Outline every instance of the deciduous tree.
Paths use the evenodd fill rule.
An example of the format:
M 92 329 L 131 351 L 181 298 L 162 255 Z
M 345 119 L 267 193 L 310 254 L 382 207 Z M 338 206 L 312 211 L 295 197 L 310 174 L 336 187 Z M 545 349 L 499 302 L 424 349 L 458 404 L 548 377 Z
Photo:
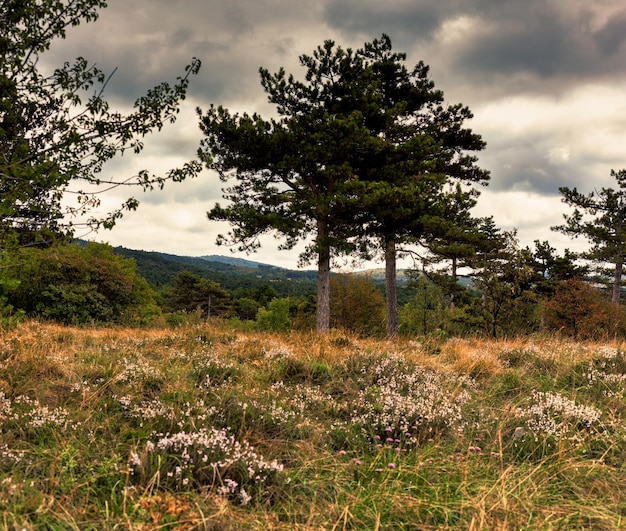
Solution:
M 383 295 L 370 276 L 361 274 L 336 274 L 331 279 L 331 321 L 334 327 L 346 330 L 364 336 L 377 337 L 384 333 L 384 309 L 385 303 Z
M 103 95 L 110 77 L 83 58 L 63 64 L 50 73 L 44 72 L 40 58 L 55 40 L 64 38 L 68 29 L 81 23 L 94 21 L 107 2 L 100 0 L 45 1 L 41 0 L 3 0 L 0 5 L 0 248 L 5 248 L 10 242 L 22 244 L 73 232 L 77 216 L 87 216 L 99 203 L 99 193 L 112 187 L 135 185 L 144 190 L 163 185 L 166 180 L 179 181 L 196 174 L 201 168 L 200 162 L 192 161 L 161 176 L 142 170 L 137 175 L 115 177 L 104 175 L 104 163 L 127 151 L 138 153 L 143 149 L 143 137 L 175 120 L 181 100 L 185 98 L 190 75 L 197 73 L 201 63 L 194 59 L 174 85 L 161 83 L 136 100 L 132 112 L 125 114 L 112 109 Z M 85 223 L 91 227 L 110 228 L 125 210 L 137 208 L 138 201 L 131 197 L 117 209 L 102 217 L 90 216 Z
M 135 262 L 115 254 L 110 246 L 91 242 L 83 247 L 77 244 L 51 246 L 44 249 L 28 248 L 19 250 L 20 268 L 11 268 L 11 276 L 15 281 L 9 293 L 8 301 L 13 307 L 24 311 L 30 316 L 50 319 L 68 324 L 79 324 L 97 322 L 140 322 L 151 313 L 157 312 L 153 294 L 145 280 L 137 273 Z

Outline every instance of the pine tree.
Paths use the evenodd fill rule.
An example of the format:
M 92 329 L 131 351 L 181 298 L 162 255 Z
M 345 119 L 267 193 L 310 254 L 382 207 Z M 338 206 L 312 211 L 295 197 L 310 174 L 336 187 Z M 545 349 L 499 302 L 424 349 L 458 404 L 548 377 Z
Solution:
M 385 35 L 367 44 L 356 53 L 363 58 L 364 74 L 368 80 L 373 96 L 364 99 L 361 107 L 370 135 L 378 140 L 369 157 L 365 158 L 369 166 L 356 171 L 362 183 L 364 207 L 362 219 L 367 237 L 382 251 L 386 265 L 387 335 L 394 338 L 398 333 L 396 282 L 396 260 L 399 248 L 406 244 L 420 244 L 450 235 L 455 224 L 460 224 L 475 203 L 476 189 L 462 190 L 458 184 L 486 184 L 489 178 L 488 172 L 477 167 L 477 159 L 466 152 L 481 150 L 486 146 L 480 137 L 464 126 L 464 122 L 473 116 L 468 108 L 460 104 L 445 106 L 443 93 L 436 89 L 429 77 L 429 67 L 420 61 L 411 71 L 405 66 L 406 54 L 394 52 L 390 38 Z
M 581 193 L 575 188 L 561 187 L 562 201 L 575 209 L 572 214 L 564 214 L 565 224 L 553 227 L 552 230 L 562 232 L 572 237 L 583 236 L 589 240 L 592 245 L 591 250 L 581 254 L 584 258 L 603 263 L 609 263 L 613 265 L 612 301 L 615 305 L 619 305 L 626 246 L 626 170 L 615 171 L 611 169 L 611 175 L 616 181 L 619 189 L 606 188 L 586 194 Z M 592 216 L 586 219 L 584 215 Z
M 302 55 L 299 61 L 308 69 L 303 83 L 281 70 L 274 75 L 261 68 L 261 81 L 270 102 L 276 104 L 280 119 L 267 121 L 258 115 L 233 114 L 221 107 L 212 107 L 203 114 L 199 111 L 204 138 L 199 153 L 209 168 L 217 171 L 223 181 L 235 180 L 235 184 L 224 190 L 224 198 L 230 203 L 226 207 L 216 204 L 208 214 L 209 219 L 227 221 L 233 226 L 229 235 L 218 237 L 218 243 L 237 245 L 240 250 L 253 251 L 260 247 L 259 236 L 271 233 L 283 238 L 282 249 L 293 248 L 299 240 L 313 239 L 301 256 L 301 261 L 305 263 L 316 257 L 318 266 L 318 281 L 316 329 L 322 334 L 329 329 L 330 269 L 332 253 L 349 253 L 354 247 L 349 241 L 355 221 L 347 217 L 341 205 L 351 191 L 349 184 L 355 177 L 353 168 L 363 164 L 357 162 L 367 142 L 373 141 L 363 123 L 361 114 L 351 102 L 352 92 L 358 93 L 360 65 L 352 52 L 338 47 L 331 41 L 327 41 L 310 56 Z

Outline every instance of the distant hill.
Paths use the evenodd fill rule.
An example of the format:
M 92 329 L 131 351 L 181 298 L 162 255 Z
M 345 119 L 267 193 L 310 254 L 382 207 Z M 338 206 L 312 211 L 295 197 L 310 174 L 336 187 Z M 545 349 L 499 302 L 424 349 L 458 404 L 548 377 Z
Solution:
M 155 288 L 171 285 L 176 274 L 182 271 L 189 271 L 203 278 L 219 283 L 221 287 L 229 291 L 240 289 L 257 289 L 268 284 L 281 296 L 308 296 L 316 293 L 316 284 L 317 272 L 310 270 L 292 270 L 239 258 L 218 256 L 189 257 L 157 252 L 135 250 L 122 247 L 115 247 L 114 252 L 135 261 L 139 273 Z
M 211 262 L 217 262 L 236 266 L 248 268 L 257 269 L 261 267 L 274 267 L 277 269 L 284 269 L 277 266 L 269 266 L 266 264 L 236 257 L 223 256 L 219 255 L 208 255 L 204 256 L 200 256 L 201 259 Z
M 316 293 L 317 272 L 313 270 L 294 270 L 230 256 L 210 255 L 197 257 L 181 256 L 158 252 L 134 250 L 116 246 L 113 251 L 125 257 L 134 259 L 139 273 L 155 288 L 171 285 L 175 275 L 182 271 L 189 271 L 209 280 L 219 283 L 222 288 L 232 292 L 238 289 L 257 289 L 268 284 L 281 296 L 307 297 Z M 400 304 L 406 303 L 415 293 L 408 285 L 408 278 L 404 269 L 397 272 L 398 298 Z M 361 272 L 371 276 L 374 283 L 384 290 L 385 270 L 380 268 Z M 471 278 L 460 276 L 459 283 L 467 287 L 471 285 Z
M 370 276 L 374 282 L 384 284 L 385 280 L 385 275 L 386 273 L 384 268 L 376 268 L 367 270 L 361 272 L 362 274 Z M 408 278 L 405 270 L 399 269 L 396 274 L 396 278 L 398 286 L 405 286 L 408 282 Z

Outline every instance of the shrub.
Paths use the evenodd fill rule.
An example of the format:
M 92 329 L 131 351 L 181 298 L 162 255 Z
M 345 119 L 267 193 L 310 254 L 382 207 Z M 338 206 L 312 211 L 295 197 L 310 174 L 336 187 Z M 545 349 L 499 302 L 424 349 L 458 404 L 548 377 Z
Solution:
M 10 304 L 32 316 L 37 316 L 68 324 L 82 324 L 94 322 L 126 322 L 138 319 L 138 308 L 154 306 L 152 294 L 145 280 L 138 275 L 133 261 L 114 254 L 109 245 L 89 243 L 83 247 L 76 245 L 64 245 L 43 249 L 26 249 L 20 257 L 21 266 L 14 271 L 15 279 L 20 282 L 9 291 L 8 300 Z
M 291 323 L 289 316 L 290 302 L 288 298 L 282 299 L 273 299 L 269 304 L 267 309 L 263 308 L 258 309 L 256 321 L 257 327 L 261 330 L 278 332 L 276 331 L 286 331 L 290 329 Z
M 579 339 L 595 339 L 606 338 L 614 328 L 613 317 L 613 308 L 611 303 L 602 293 L 587 282 L 571 279 L 559 283 L 554 294 L 546 303 L 546 323 L 548 327 Z
M 384 335 L 385 305 L 384 297 L 380 291 L 373 283 L 371 277 L 362 275 L 349 274 L 331 276 L 331 286 L 330 315 L 332 327 L 346 330 L 363 336 L 378 337 Z

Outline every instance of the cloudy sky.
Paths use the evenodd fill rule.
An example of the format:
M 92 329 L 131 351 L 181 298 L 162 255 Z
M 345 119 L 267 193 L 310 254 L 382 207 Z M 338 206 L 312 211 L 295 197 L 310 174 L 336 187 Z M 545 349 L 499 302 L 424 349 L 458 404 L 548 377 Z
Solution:
M 146 139 L 146 148 L 141 157 L 123 157 L 105 169 L 110 175 L 129 176 L 143 168 L 162 172 L 194 157 L 201 136 L 194 109 L 207 109 L 212 102 L 234 111 L 259 112 L 268 118 L 274 111 L 260 86 L 258 70 L 261 65 L 273 72 L 282 67 L 297 77 L 304 75 L 297 56 L 309 54 L 328 38 L 345 48 L 358 48 L 384 33 L 391 37 L 395 50 L 406 52 L 409 67 L 421 60 L 430 65 L 432 81 L 443 90 L 447 103 L 464 103 L 475 113 L 470 125 L 488 144 L 480 156 L 480 165 L 491 172 L 491 183 L 483 190 L 475 215 L 492 215 L 503 230 L 517 228 L 521 245 L 547 239 L 558 249 L 583 249 L 585 244 L 550 231 L 549 226 L 561 223 L 566 208 L 560 201 L 558 186 L 578 187 L 584 193 L 613 184 L 609 170 L 626 168 L 626 4 L 618 0 L 341 0 L 111 0 L 97 22 L 70 29 L 66 40 L 56 44 L 44 58 L 50 64 L 83 56 L 109 73 L 118 68 L 105 93 L 114 106 L 125 109 L 148 89 L 162 81 L 174 81 L 194 55 L 204 62 L 200 74 L 192 79 L 190 91 L 177 123 Z M 215 236 L 229 227 L 206 220 L 206 211 L 221 198 L 222 183 L 207 170 L 199 178 L 147 194 L 136 193 L 141 204 L 137 212 L 128 215 L 112 230 L 89 236 L 93 239 L 132 248 L 186 255 L 228 254 L 228 249 L 215 246 Z M 298 252 L 277 251 L 277 243 L 270 237 L 252 259 L 287 267 L 296 267 Z M 114 193 L 106 197 L 103 206 L 118 204 L 123 197 Z

